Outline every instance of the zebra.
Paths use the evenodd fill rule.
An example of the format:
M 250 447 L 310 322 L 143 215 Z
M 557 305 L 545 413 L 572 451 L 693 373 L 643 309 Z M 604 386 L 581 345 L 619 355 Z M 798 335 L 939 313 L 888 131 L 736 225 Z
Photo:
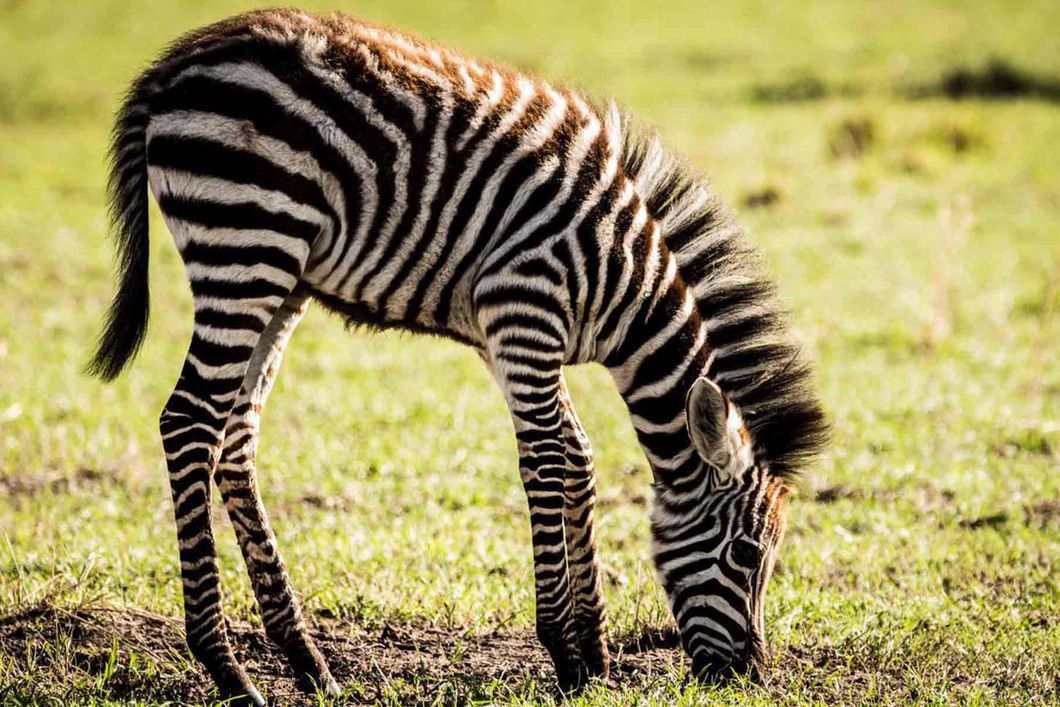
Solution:
M 259 494 L 255 461 L 262 411 L 291 335 L 312 300 L 341 315 L 352 325 L 441 335 L 473 347 L 495 377 L 510 410 L 531 525 L 537 637 L 551 658 L 561 690 L 570 692 L 610 673 L 594 522 L 596 478 L 592 449 L 565 386 L 563 366 L 595 362 L 611 371 L 652 471 L 651 552 L 693 674 L 712 681 L 765 670 L 764 595 L 784 532 L 788 493 L 799 470 L 822 450 L 828 430 L 810 370 L 757 253 L 707 183 L 616 107 L 502 66 L 343 14 L 319 15 L 281 9 L 249 12 L 191 32 L 176 40 L 132 83 L 113 127 L 109 192 L 120 282 L 89 370 L 109 382 L 133 359 L 146 335 L 148 316 L 148 190 L 153 194 L 184 263 L 194 303 L 194 330 L 183 368 L 158 421 L 174 502 L 188 646 L 224 697 L 259 706 L 265 702 L 234 655 L 225 626 L 209 500 L 216 483 L 244 556 L 267 635 L 283 650 L 304 689 L 341 693 L 312 637 Z

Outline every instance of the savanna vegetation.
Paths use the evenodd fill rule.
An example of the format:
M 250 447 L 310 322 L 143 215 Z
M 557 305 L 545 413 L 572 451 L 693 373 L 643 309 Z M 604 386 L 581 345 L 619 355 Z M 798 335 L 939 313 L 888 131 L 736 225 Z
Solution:
M 432 3 L 362 0 L 345 9 L 620 100 L 709 178 L 739 214 L 776 277 L 817 375 L 835 433 L 831 450 L 802 480 L 766 609 L 774 667 L 762 686 L 703 687 L 689 681 L 648 555 L 649 471 L 607 373 L 590 367 L 569 372 L 572 393 L 595 446 L 600 474 L 599 533 L 616 666 L 613 684 L 594 686 L 570 704 L 962 703 L 1055 704 L 1060 698 L 1060 47 L 1060 4 L 1053 2 L 755 2 Z M 6 0 L 0 11 L 0 702 L 12 704 L 210 702 L 210 688 L 184 648 L 171 504 L 156 419 L 178 373 L 190 332 L 190 298 L 175 249 L 159 220 L 153 222 L 152 323 L 147 345 L 132 370 L 111 387 L 82 375 L 113 286 L 103 198 L 108 130 L 125 84 L 177 33 L 247 7 L 233 0 L 70 3 Z M 528 522 L 508 416 L 499 392 L 474 354 L 448 341 L 344 331 L 341 321 L 315 309 L 298 330 L 266 413 L 260 462 L 263 491 L 295 580 L 350 701 L 536 703 L 556 700 L 548 659 L 534 641 Z M 235 542 L 218 506 L 227 601 L 241 656 L 264 691 L 280 704 L 303 699 L 264 637 Z

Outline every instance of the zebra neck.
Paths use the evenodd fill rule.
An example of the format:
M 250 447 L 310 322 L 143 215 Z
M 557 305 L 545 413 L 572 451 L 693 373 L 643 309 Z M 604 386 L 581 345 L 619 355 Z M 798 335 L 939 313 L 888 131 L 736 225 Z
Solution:
M 696 379 L 705 374 L 709 364 L 704 323 L 682 287 L 672 287 L 672 291 L 663 296 L 645 317 L 638 317 L 627 331 L 622 345 L 605 361 L 627 406 L 639 440 L 652 468 L 657 488 L 661 490 L 670 489 L 682 496 L 703 483 L 706 473 L 704 464 L 693 446 L 686 427 L 685 404 L 687 392 Z

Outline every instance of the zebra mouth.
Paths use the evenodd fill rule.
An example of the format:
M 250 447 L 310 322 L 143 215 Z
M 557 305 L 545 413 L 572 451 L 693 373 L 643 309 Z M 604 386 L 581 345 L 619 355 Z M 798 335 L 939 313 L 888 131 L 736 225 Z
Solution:
M 766 653 L 763 645 L 755 641 L 747 650 L 735 655 L 727 656 L 716 654 L 698 654 L 692 658 L 692 674 L 699 681 L 709 684 L 724 684 L 737 679 L 741 679 L 760 684 L 764 679 L 766 671 Z

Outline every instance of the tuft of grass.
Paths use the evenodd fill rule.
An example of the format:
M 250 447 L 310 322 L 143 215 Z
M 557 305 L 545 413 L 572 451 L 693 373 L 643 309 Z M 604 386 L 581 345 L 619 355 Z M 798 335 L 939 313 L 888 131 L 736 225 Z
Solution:
M 1031 98 L 1054 102 L 1060 101 L 1060 74 L 1042 75 L 1017 66 L 1004 58 L 994 57 L 979 67 L 958 66 L 944 72 L 935 84 L 919 85 L 908 89 L 909 95 L 916 97 L 943 97 L 955 100 L 975 99 L 996 100 L 1008 100 L 1020 98 Z
M 754 86 L 752 93 L 752 98 L 757 101 L 767 103 L 779 103 L 813 101 L 822 99 L 832 95 L 832 91 L 821 78 L 810 75 L 799 75 L 785 81 L 775 83 L 761 84 Z
M 877 137 L 877 130 L 875 122 L 872 118 L 865 116 L 845 118 L 829 129 L 827 141 L 829 153 L 833 158 L 859 158 L 863 156 L 872 148 Z

